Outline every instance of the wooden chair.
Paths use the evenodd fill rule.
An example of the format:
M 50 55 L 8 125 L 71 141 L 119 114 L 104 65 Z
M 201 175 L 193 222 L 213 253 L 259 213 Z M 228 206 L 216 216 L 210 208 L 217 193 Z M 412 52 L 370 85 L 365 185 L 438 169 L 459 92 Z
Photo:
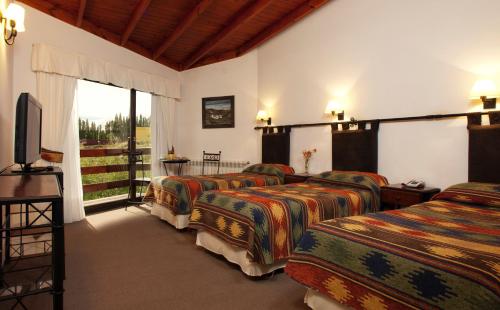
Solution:
M 202 171 L 202 175 L 205 175 L 204 169 L 205 167 L 205 162 L 210 163 L 212 162 L 217 163 L 217 174 L 219 174 L 220 165 L 221 151 L 218 152 L 220 153 L 208 153 L 204 151 L 203 152 Z

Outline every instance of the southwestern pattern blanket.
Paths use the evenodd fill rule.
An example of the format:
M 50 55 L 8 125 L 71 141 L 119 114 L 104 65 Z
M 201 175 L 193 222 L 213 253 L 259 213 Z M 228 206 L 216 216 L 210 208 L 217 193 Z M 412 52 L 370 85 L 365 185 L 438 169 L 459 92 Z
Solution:
M 169 209 L 175 215 L 189 215 L 192 210 L 193 203 L 203 191 L 222 189 L 232 189 L 256 186 L 267 186 L 284 184 L 284 174 L 294 174 L 294 169 L 288 166 L 279 164 L 256 164 L 246 168 L 242 173 L 232 173 L 219 175 L 203 176 L 165 176 L 155 177 L 149 185 L 144 198 L 144 202 L 154 202 L 159 205 Z
M 379 196 L 380 186 L 387 184 L 387 180 L 383 177 L 376 174 L 356 172 L 340 172 L 335 171 L 324 173 L 308 180 L 307 182 L 262 188 L 250 188 L 239 190 L 209 191 L 202 194 L 195 204 L 190 219 L 190 228 L 206 230 L 229 243 L 247 250 L 250 257 L 256 262 L 262 264 L 272 264 L 288 258 L 306 230 L 310 225 L 326 219 L 362 214 L 377 211 L 379 207 Z
M 500 184 L 468 183 L 455 186 L 435 196 L 432 201 L 403 209 L 327 221 L 314 225 L 307 231 L 288 262 L 285 271 L 295 280 L 330 297 L 338 302 L 357 309 L 375 308 L 388 309 L 412 308 L 419 309 L 495 309 L 500 303 Z

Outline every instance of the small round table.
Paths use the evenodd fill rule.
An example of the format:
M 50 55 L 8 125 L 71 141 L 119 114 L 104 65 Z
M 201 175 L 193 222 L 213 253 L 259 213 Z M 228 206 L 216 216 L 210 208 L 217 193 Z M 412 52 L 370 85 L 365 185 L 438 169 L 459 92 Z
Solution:
M 163 163 L 166 173 L 167 177 L 169 175 L 168 170 L 167 168 L 168 164 L 176 164 L 178 165 L 177 170 L 177 175 L 182 175 L 182 170 L 183 164 L 184 164 L 190 161 L 189 159 L 185 158 L 180 158 L 172 159 L 162 158 L 161 157 L 160 162 Z

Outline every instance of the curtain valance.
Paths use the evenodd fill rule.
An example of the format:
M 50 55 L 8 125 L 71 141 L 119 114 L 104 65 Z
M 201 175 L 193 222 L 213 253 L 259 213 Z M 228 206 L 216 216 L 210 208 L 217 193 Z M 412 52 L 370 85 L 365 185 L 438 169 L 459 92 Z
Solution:
M 34 44 L 32 54 L 32 71 L 39 72 L 53 73 L 82 79 L 86 79 L 106 83 L 111 83 L 118 86 L 130 89 L 134 88 L 140 91 L 147 92 L 164 97 L 180 99 L 180 82 L 163 77 L 135 70 L 119 65 L 114 64 L 101 60 L 88 57 L 80 54 L 68 52 L 45 44 Z

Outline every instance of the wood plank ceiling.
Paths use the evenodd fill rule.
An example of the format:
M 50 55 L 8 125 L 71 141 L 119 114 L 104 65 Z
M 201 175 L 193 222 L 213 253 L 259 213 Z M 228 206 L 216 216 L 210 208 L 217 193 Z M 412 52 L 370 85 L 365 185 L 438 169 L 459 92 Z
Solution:
M 262 44 L 329 1 L 330 0 L 18 0 L 36 9 L 156 61 L 173 69 L 180 71 L 241 56 Z

